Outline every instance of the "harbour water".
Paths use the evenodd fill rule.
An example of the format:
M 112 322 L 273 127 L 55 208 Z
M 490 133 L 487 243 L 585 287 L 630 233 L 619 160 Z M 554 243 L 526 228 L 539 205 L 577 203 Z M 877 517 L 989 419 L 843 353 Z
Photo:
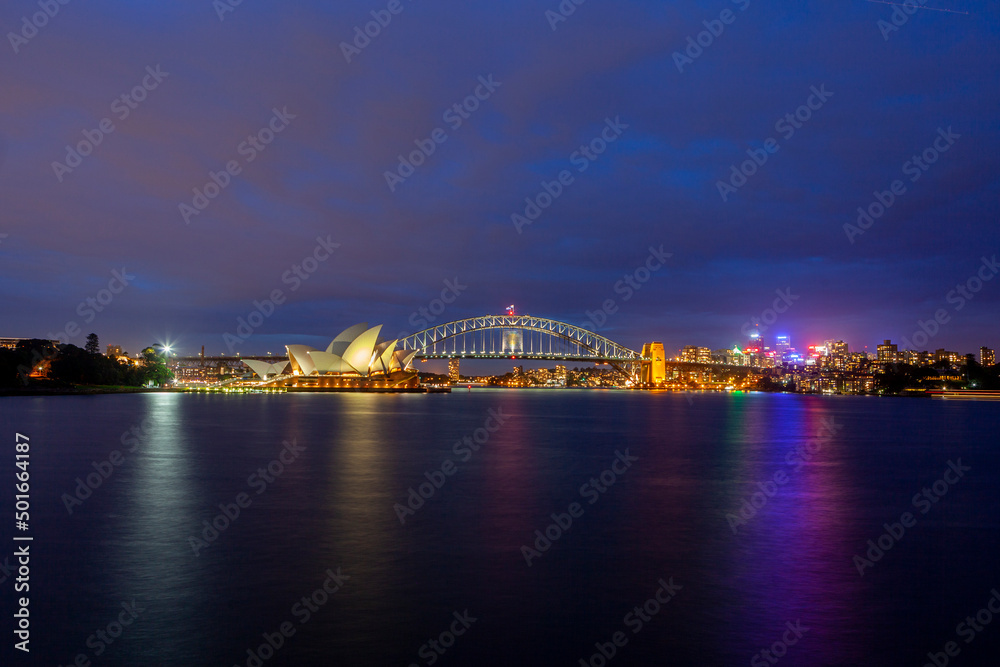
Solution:
M 917 399 L 748 394 L 664 394 L 623 391 L 480 390 L 438 395 L 297 394 L 239 395 L 163 394 L 0 398 L 3 454 L 0 593 L 6 611 L 14 605 L 13 488 L 15 432 L 31 442 L 31 655 L 14 664 L 12 613 L 4 613 L 3 664 L 94 665 L 768 665 L 923 665 L 937 654 L 955 665 L 988 665 L 1000 654 L 1000 618 L 979 614 L 1000 587 L 998 404 Z

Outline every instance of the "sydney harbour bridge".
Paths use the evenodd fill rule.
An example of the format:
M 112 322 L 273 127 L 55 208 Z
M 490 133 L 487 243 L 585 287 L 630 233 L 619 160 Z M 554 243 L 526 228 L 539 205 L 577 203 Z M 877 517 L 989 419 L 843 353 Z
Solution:
M 414 359 L 502 359 L 547 360 L 607 364 L 614 368 L 633 384 L 656 385 L 667 379 L 668 370 L 695 370 L 707 364 L 666 360 L 662 343 L 654 342 L 644 344 L 641 352 L 630 349 L 604 336 L 579 326 L 548 318 L 508 313 L 504 315 L 488 315 L 447 322 L 399 338 L 386 344 L 398 352 L 411 352 Z M 202 356 L 176 359 L 183 363 L 197 362 L 203 365 L 242 367 L 242 360 L 266 361 L 270 363 L 282 360 L 277 356 L 236 356 L 208 357 Z M 718 364 L 711 364 L 718 371 L 726 369 L 739 372 L 750 371 L 745 367 L 724 367 Z
M 528 315 L 487 315 L 448 322 L 399 338 L 395 348 L 413 351 L 417 359 L 508 359 L 569 361 L 609 364 L 634 385 L 658 386 L 678 377 L 709 379 L 745 377 L 753 371 L 747 366 L 716 363 L 712 364 L 667 360 L 662 342 L 645 343 L 640 351 L 635 351 L 593 331 L 561 321 Z
M 589 330 L 560 321 L 527 315 L 489 315 L 443 323 L 397 340 L 397 349 L 415 350 L 417 358 L 427 359 L 444 358 L 548 360 L 573 361 L 610 364 L 628 377 L 638 380 L 644 363 L 651 363 L 652 359 Z

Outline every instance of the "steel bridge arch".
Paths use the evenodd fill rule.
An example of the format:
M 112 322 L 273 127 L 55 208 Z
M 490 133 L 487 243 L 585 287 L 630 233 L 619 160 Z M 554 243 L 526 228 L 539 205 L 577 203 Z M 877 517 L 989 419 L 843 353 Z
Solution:
M 458 336 L 484 331 L 516 329 L 540 332 L 551 335 L 577 345 L 590 354 L 579 355 L 581 359 L 591 359 L 610 363 L 628 376 L 636 378 L 639 367 L 645 359 L 639 353 L 598 334 L 571 324 L 546 318 L 530 316 L 489 315 L 442 323 L 397 340 L 397 347 L 417 352 L 422 357 L 432 345 Z M 461 355 L 467 357 L 477 357 L 476 353 Z

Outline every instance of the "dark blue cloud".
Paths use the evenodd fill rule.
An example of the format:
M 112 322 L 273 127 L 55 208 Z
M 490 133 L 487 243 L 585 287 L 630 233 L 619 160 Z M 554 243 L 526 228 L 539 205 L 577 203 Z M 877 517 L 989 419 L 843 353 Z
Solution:
M 410 1 L 348 64 L 341 49 L 385 2 L 242 3 L 220 21 L 209 0 L 165 6 L 108 0 L 69 4 L 1 64 L 7 84 L 2 119 L 0 290 L 3 335 L 44 335 L 80 318 L 76 305 L 101 288 L 114 268 L 129 267 L 137 281 L 84 328 L 134 350 L 169 332 L 188 350 L 224 348 L 222 336 L 275 288 L 289 297 L 241 351 L 262 352 L 295 335 L 328 337 L 356 321 L 384 322 L 391 333 L 409 329 L 409 316 L 440 293 L 443 280 L 458 277 L 468 287 L 442 317 L 457 318 L 498 311 L 512 301 L 528 312 L 578 322 L 614 293 L 614 284 L 661 244 L 674 256 L 607 321 L 605 333 L 632 347 L 656 338 L 673 350 L 689 343 L 719 348 L 743 342 L 741 327 L 787 288 L 800 297 L 768 333 L 790 333 L 796 342 L 845 337 L 856 349 L 913 334 L 918 322 L 947 307 L 947 293 L 976 273 L 982 257 L 998 254 L 998 8 L 986 3 L 952 3 L 967 15 L 919 10 L 885 40 L 877 22 L 891 20 L 893 7 L 859 0 L 788 5 L 718 1 L 683 4 L 587 2 L 552 30 L 544 14 L 559 3 L 542 1 L 445 7 Z M 998 279 L 958 311 L 930 345 L 963 351 L 997 345 Z M 107 116 L 116 128 L 60 183 L 51 166 Z M 898 178 L 907 191 L 852 244 L 843 228 Z M 574 181 L 519 235 L 510 218 L 567 168 Z M 241 172 L 187 225 L 178 209 L 233 159 Z M 170 75 L 123 120 L 114 119 L 111 104 L 158 64 Z M 292 293 L 281 277 L 328 235 L 341 247 Z M 940 127 L 962 135 L 915 183 L 905 179 L 903 163 L 932 145 Z M 448 138 L 392 192 L 384 176 L 439 127 Z M 771 137 L 780 147 L 724 202 L 716 185 Z M 285 106 L 295 117 L 251 163 L 238 147 Z M 570 157 L 616 117 L 629 126 L 581 173 Z M 502 84 L 456 128 L 444 113 L 490 75 Z M 679 73 L 676 56 L 727 8 L 735 19 Z M 774 124 L 806 103 L 815 85 L 834 93 L 788 138 Z M 13 32 L 37 7 L 21 1 L 4 5 L 0 25 Z

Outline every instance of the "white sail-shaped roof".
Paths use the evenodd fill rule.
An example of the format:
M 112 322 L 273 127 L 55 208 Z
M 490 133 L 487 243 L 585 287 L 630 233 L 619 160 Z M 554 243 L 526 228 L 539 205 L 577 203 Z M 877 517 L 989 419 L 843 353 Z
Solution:
M 309 351 L 315 351 L 315 348 L 304 345 L 287 345 L 286 348 L 288 352 L 289 358 L 293 365 L 293 370 L 296 365 L 302 375 L 310 375 L 316 372 L 316 367 L 309 355 Z
M 411 369 L 410 363 L 418 352 L 398 348 L 399 340 L 379 341 L 378 337 L 383 325 L 367 328 L 367 323 L 359 323 L 342 331 L 330 344 L 324 352 L 305 345 L 286 345 L 292 371 L 302 375 L 355 373 L 367 377 L 374 373 L 386 375 L 395 371 Z M 269 374 L 284 372 L 285 361 L 279 364 L 267 364 L 263 362 L 247 361 L 248 365 L 262 378 Z
M 410 363 L 417 353 L 417 351 L 412 351 L 404 349 L 399 349 L 394 351 L 394 360 L 393 369 L 405 370 L 410 364 Z
M 319 373 L 348 373 L 357 370 L 351 367 L 341 356 L 334 354 L 315 350 L 308 353 L 316 368 Z
M 352 326 L 337 335 L 327 348 L 325 352 L 342 356 L 353 341 L 368 329 L 368 323 L 364 322 Z
M 398 340 L 393 340 L 379 344 L 376 348 L 375 352 L 377 356 L 376 370 L 387 374 L 391 371 L 393 355 Z
M 355 338 L 353 342 L 349 345 L 342 356 L 347 363 L 364 376 L 369 375 L 369 367 L 373 360 L 373 353 L 382 325 L 378 325 L 366 331 Z
M 263 361 L 243 359 L 242 361 L 256 373 L 261 379 L 265 379 L 269 375 L 280 375 L 289 362 L 287 360 L 283 360 L 277 363 L 270 363 Z

